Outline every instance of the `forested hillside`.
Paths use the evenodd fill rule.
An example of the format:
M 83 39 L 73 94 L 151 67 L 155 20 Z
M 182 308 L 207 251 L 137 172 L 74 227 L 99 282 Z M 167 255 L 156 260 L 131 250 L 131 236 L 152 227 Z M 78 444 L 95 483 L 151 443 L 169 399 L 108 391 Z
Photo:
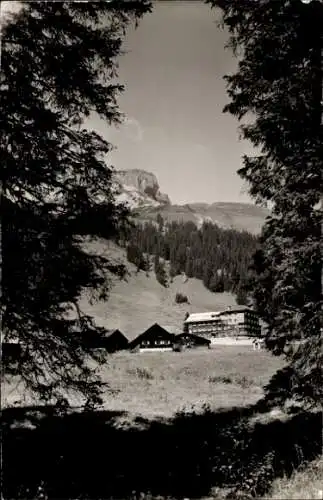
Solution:
M 170 279 L 181 273 L 185 273 L 187 277 L 200 279 L 208 289 L 214 292 L 222 292 L 227 291 L 237 294 L 237 301 L 242 304 L 246 302 L 246 285 L 249 267 L 251 263 L 252 256 L 257 247 L 257 237 L 245 232 L 241 232 L 231 229 L 223 229 L 212 223 L 204 223 L 199 229 L 193 222 L 174 222 L 166 224 L 160 215 L 157 224 L 152 223 L 138 224 L 131 228 L 127 237 L 127 257 L 129 261 L 137 265 L 138 269 L 150 270 L 151 264 L 148 255 L 155 255 L 154 268 L 157 278 L 166 287 L 168 278 L 163 261 L 169 261 L 169 273 Z

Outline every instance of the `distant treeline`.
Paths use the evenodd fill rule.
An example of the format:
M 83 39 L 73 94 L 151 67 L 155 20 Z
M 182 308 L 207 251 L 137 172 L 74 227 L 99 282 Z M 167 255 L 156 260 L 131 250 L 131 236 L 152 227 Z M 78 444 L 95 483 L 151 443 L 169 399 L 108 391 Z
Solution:
M 154 268 L 157 278 L 166 287 L 168 283 L 168 277 L 165 271 L 165 261 L 169 261 L 169 275 L 170 279 L 182 273 L 190 278 L 194 277 L 203 281 L 205 287 L 214 292 L 222 292 L 227 291 L 237 294 L 238 303 L 246 303 L 246 285 L 248 277 L 248 269 L 252 260 L 252 256 L 257 248 L 258 238 L 247 232 L 242 232 L 232 229 L 223 229 L 212 223 L 206 222 L 199 228 L 192 222 L 179 222 L 165 223 L 163 219 L 159 214 L 156 223 L 149 222 L 142 224 L 137 224 L 129 230 L 126 238 L 127 254 L 128 261 L 133 263 L 140 269 L 147 271 L 152 270 L 149 255 L 154 255 Z

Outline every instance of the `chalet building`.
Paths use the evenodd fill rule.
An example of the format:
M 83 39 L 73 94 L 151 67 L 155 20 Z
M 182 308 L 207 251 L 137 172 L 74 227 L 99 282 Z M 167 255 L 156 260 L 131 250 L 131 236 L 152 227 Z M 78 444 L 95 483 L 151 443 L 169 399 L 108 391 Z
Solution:
M 110 353 L 125 349 L 127 349 L 128 345 L 128 340 L 125 336 L 119 329 L 108 331 L 103 337 L 97 335 L 93 332 L 85 333 L 83 336 L 83 341 L 87 348 L 94 349 L 103 349 Z
M 178 347 L 184 346 L 186 348 L 209 347 L 211 342 L 210 340 L 204 337 L 198 336 L 193 334 L 185 333 L 186 332 L 176 335 L 174 346 L 175 348 Z
M 245 306 L 235 306 L 222 311 L 190 314 L 184 322 L 184 327 L 186 332 L 191 334 L 202 335 L 207 338 L 222 337 L 257 337 L 261 336 L 261 328 L 259 322 L 258 314 L 250 308 Z
M 105 349 L 109 352 L 114 352 L 127 349 L 128 347 L 129 342 L 125 335 L 118 329 L 116 329 L 107 333 L 105 337 L 102 340 L 101 344 L 101 348 Z
M 129 344 L 129 349 L 133 351 L 172 351 L 175 339 L 175 335 L 162 328 L 159 324 L 156 323 L 153 325 L 140 335 L 131 342 Z

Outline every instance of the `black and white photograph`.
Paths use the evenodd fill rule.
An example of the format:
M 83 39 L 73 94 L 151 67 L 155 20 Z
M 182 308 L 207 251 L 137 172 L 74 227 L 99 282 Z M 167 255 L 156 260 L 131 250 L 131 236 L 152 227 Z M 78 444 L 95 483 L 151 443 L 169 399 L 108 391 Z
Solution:
M 322 313 L 323 107 L 323 0 L 9 0 L 0 2 L 1 148 L 1 452 L 1 500 L 323 500 L 323 317 Z

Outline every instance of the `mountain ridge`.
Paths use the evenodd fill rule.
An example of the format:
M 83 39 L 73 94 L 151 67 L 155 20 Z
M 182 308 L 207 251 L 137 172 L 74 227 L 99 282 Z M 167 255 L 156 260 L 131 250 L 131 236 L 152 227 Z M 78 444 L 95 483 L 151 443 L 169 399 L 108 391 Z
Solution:
M 267 209 L 250 203 L 232 202 L 218 202 L 208 203 L 200 201 L 182 204 L 172 203 L 168 195 L 161 192 L 156 175 L 146 170 L 136 169 L 114 171 L 114 177 L 117 188 L 117 201 L 125 204 L 131 209 L 136 220 L 142 222 L 155 222 L 159 213 L 166 222 L 192 222 L 199 227 L 205 222 L 211 222 L 225 229 L 235 229 L 239 231 L 247 231 L 253 234 L 259 234 L 266 218 L 271 212 Z

